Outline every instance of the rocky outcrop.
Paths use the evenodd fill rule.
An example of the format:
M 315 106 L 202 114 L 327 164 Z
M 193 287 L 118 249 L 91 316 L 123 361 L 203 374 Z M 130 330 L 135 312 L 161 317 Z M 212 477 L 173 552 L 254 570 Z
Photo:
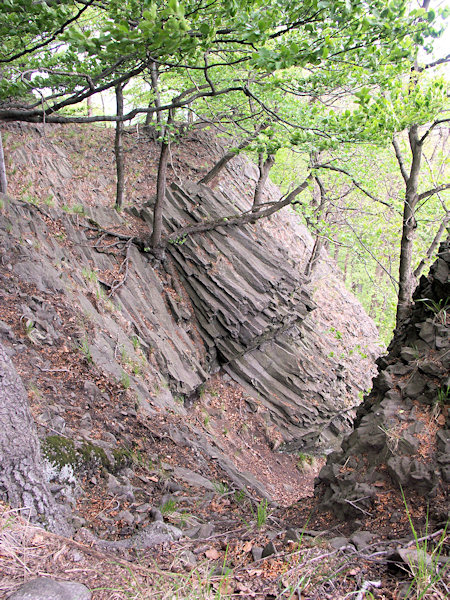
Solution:
M 384 488 L 411 490 L 423 496 L 432 497 L 439 493 L 447 493 L 450 480 L 450 305 L 450 237 L 443 244 L 427 278 L 423 277 L 414 295 L 414 304 L 410 316 L 396 333 L 386 356 L 378 360 L 379 372 L 373 383 L 372 391 L 358 410 L 353 432 L 343 441 L 341 450 L 330 455 L 318 478 L 316 493 L 321 499 L 322 506 L 330 508 L 342 517 L 370 509 Z
M 289 251 L 275 240 L 261 223 L 243 226 L 224 226 L 212 231 L 183 237 L 169 245 L 168 251 L 193 307 L 199 330 L 206 347 L 209 373 L 222 368 L 236 381 L 244 385 L 269 408 L 272 420 L 282 432 L 291 449 L 312 448 L 316 444 L 327 444 L 351 422 L 347 411 L 355 404 L 348 399 L 356 401 L 357 391 L 348 373 L 341 371 L 332 356 L 326 356 L 319 346 L 319 335 L 306 319 L 315 306 L 305 279 Z M 182 226 L 242 213 L 249 209 L 245 197 L 229 191 L 212 191 L 206 186 L 187 182 L 182 187 L 174 184 L 167 194 L 166 227 L 169 233 Z M 145 207 L 140 214 L 152 228 L 152 211 Z
M 334 263 L 324 253 L 311 281 L 306 282 L 302 273 L 314 242 L 295 214 L 288 211 L 244 228 L 224 228 L 178 240 L 169 247 L 167 261 L 158 265 L 141 244 L 138 248 L 128 237 L 144 238 L 151 223 L 151 205 L 140 209 L 154 178 L 145 159 L 150 155 L 148 138 L 133 138 L 135 165 L 129 164 L 128 190 L 135 190 L 134 207 L 122 215 L 112 210 L 107 186 L 114 180 L 107 148 L 109 130 L 68 131 L 50 127 L 45 137 L 40 126 L 10 126 L 9 155 L 13 175 L 9 188 L 18 198 L 1 197 L 0 248 L 2 287 L 0 294 L 4 309 L 14 298 L 15 318 L 5 309 L 0 334 L 10 338 L 18 352 L 30 353 L 28 361 L 38 373 L 50 372 L 52 368 L 33 347 L 53 347 L 59 361 L 55 373 L 64 371 L 64 356 L 76 352 L 101 373 L 135 395 L 137 411 L 125 405 L 115 410 L 116 427 L 110 430 L 126 446 L 132 437 L 118 426 L 125 411 L 125 419 L 143 414 L 151 418 L 165 410 L 185 417 L 201 386 L 216 370 L 225 371 L 263 404 L 266 428 L 279 428 L 287 450 L 312 450 L 318 445 L 330 448 L 349 426 L 361 393 L 369 384 L 376 329 L 353 296 L 345 290 Z M 231 162 L 215 192 L 190 183 L 174 186 L 168 193 L 165 226 L 167 233 L 181 225 L 249 210 L 249 196 L 257 176 L 257 169 L 241 156 Z M 191 422 L 180 434 L 193 448 L 200 444 L 207 455 L 214 458 L 238 485 L 248 485 L 267 495 L 252 475 L 238 472 L 231 459 L 211 443 L 203 443 Z M 97 386 L 88 379 L 70 393 L 83 395 L 86 407 L 99 407 L 110 400 L 103 378 Z M 64 406 L 51 406 L 38 418 L 58 432 L 64 427 Z M 214 159 L 222 150 L 212 137 L 198 131 L 194 155 L 201 150 Z M 82 437 L 88 440 L 93 423 L 88 413 L 81 418 Z M 10 329 L 14 320 L 15 331 L 25 332 L 32 345 L 20 344 Z M 280 191 L 269 184 L 266 201 L 279 199 Z M 180 166 L 174 146 L 174 165 Z M 63 430 L 74 438 L 80 432 Z M 58 381 L 55 396 L 61 394 Z

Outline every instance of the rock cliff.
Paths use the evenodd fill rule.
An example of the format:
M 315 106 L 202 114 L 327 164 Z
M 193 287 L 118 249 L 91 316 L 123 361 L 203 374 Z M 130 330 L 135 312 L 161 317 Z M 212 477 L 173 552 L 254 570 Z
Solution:
M 278 430 L 286 450 L 330 448 L 349 425 L 362 390 L 370 386 L 370 364 L 375 352 L 376 330 L 355 299 L 344 288 L 333 262 L 324 254 L 312 280 L 306 282 L 302 273 L 313 242 L 292 212 L 272 216 L 271 220 L 243 227 L 228 227 L 175 241 L 162 265 L 156 262 L 130 239 L 145 236 L 151 223 L 151 197 L 156 149 L 148 139 L 129 135 L 127 151 L 132 158 L 127 185 L 133 199 L 122 216 L 110 208 L 111 168 L 108 130 L 77 130 L 8 125 L 5 143 L 10 166 L 10 196 L 2 198 L 0 231 L 2 260 L 2 333 L 13 341 L 14 351 L 41 372 L 65 372 L 64 357 L 76 351 L 102 374 L 84 381 L 82 395 L 92 409 L 108 400 L 103 383 L 105 377 L 133 393 L 140 413 L 151 417 L 164 410 L 185 416 L 212 373 L 228 374 L 264 407 L 265 424 Z M 256 169 L 241 156 L 235 159 L 214 190 L 188 182 L 223 152 L 220 144 L 209 135 L 197 131 L 173 157 L 174 176 L 184 172 L 183 183 L 174 184 L 168 193 L 165 226 L 168 233 L 178 226 L 216 216 L 230 215 L 249 208 L 249 197 L 256 177 Z M 211 444 L 193 424 L 186 424 L 184 432 L 172 434 L 215 459 L 239 485 L 250 485 L 269 495 L 250 472 L 243 478 L 217 441 Z M 60 369 L 43 360 L 37 348 L 47 345 L 61 362 Z M 81 434 L 92 438 L 92 425 L 84 414 Z M 267 200 L 279 197 L 279 190 L 269 185 Z M 127 445 L 132 434 L 122 427 L 121 440 Z M 18 330 L 26 333 L 27 341 L 17 344 Z M 119 409 L 127 416 L 133 415 L 132 407 Z M 68 406 L 59 406 L 60 420 Z
M 448 498 L 450 478 L 450 279 L 450 237 L 441 246 L 436 262 L 432 266 L 428 277 L 422 277 L 414 295 L 414 305 L 410 316 L 396 333 L 388 349 L 388 354 L 378 360 L 379 372 L 373 383 L 373 389 L 358 410 L 353 432 L 344 439 L 341 450 L 330 455 L 318 478 L 316 492 L 325 508 L 330 508 L 341 517 L 370 511 L 387 496 L 402 488 L 408 500 L 417 493 L 420 497 L 433 498 Z

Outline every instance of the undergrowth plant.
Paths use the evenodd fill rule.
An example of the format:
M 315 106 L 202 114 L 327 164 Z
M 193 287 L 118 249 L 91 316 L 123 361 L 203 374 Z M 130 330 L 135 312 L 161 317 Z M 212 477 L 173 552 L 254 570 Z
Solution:
M 450 566 L 447 561 L 442 561 L 442 567 L 440 559 L 447 537 L 448 521 L 439 536 L 438 540 L 433 549 L 430 548 L 429 539 L 430 541 L 428 510 L 427 511 L 424 536 L 420 538 L 413 523 L 403 490 L 401 489 L 402 496 L 409 524 L 415 543 L 415 550 L 414 555 L 408 556 L 409 570 L 413 578 L 406 595 L 405 598 L 414 598 L 417 600 L 440 598 L 446 597 L 443 584 L 445 576 L 449 573 Z

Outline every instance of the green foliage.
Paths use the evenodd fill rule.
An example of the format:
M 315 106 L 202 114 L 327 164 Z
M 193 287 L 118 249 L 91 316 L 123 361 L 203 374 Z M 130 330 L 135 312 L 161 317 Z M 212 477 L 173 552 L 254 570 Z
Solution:
M 298 459 L 296 464 L 297 468 L 301 471 L 304 471 L 309 469 L 314 465 L 315 461 L 314 457 L 310 455 L 300 452 L 298 454 Z
M 222 496 L 228 494 L 229 490 L 228 486 L 225 482 L 219 481 L 218 482 L 214 482 L 214 488 L 217 493 L 218 494 Z
M 424 303 L 427 308 L 434 316 L 434 321 L 440 323 L 444 326 L 446 324 L 448 311 L 450 308 L 450 298 L 442 298 L 437 301 L 430 299 L 418 299 L 417 301 Z
M 268 509 L 268 501 L 265 499 L 260 502 L 259 502 L 257 506 L 256 519 L 256 523 L 258 528 L 262 528 L 267 522 L 268 516 L 269 516 Z

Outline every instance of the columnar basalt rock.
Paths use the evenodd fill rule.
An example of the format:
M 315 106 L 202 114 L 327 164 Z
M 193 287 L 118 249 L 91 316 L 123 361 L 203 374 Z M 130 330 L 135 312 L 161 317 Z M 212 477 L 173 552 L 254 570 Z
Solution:
M 448 493 L 450 476 L 450 237 L 441 245 L 437 260 L 432 266 L 428 277 L 423 277 L 414 295 L 414 303 L 410 315 L 395 334 L 387 355 L 378 360 L 379 372 L 373 383 L 373 389 L 358 410 L 353 432 L 344 439 L 341 450 L 330 455 L 318 478 L 316 492 L 325 508 L 330 508 L 341 517 L 370 509 L 382 486 L 402 487 L 406 494 L 408 488 L 429 498 L 439 492 Z
M 315 307 L 306 280 L 287 249 L 277 242 L 261 224 L 219 227 L 213 230 L 175 239 L 167 251 L 190 298 L 201 335 L 207 349 L 208 371 L 213 372 L 220 367 L 235 380 L 247 387 L 252 395 L 258 395 L 271 413 L 271 419 L 281 431 L 289 449 L 312 448 L 318 444 L 332 445 L 335 436 L 352 423 L 347 410 L 353 407 L 358 392 L 350 382 L 349 376 L 333 368 L 337 363 L 320 349 L 320 335 L 306 318 Z M 246 212 L 245 198 L 231 191 L 212 191 L 207 186 L 186 183 L 181 187 L 174 184 L 167 193 L 166 226 L 168 234 L 181 227 Z M 152 228 L 152 211 L 145 207 L 140 215 Z M 353 394 L 353 403 L 348 401 Z

